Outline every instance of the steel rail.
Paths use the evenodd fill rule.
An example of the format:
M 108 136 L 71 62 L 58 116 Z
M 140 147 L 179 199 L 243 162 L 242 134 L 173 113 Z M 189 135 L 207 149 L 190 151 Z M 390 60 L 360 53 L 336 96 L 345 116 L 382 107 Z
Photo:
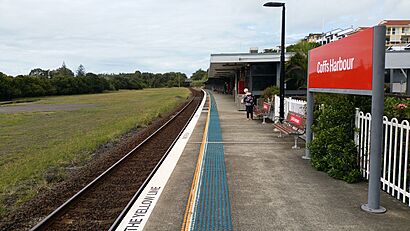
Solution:
M 148 141 L 176 118 L 187 108 L 189 107 L 194 100 L 196 96 L 193 95 L 191 100 L 179 111 L 174 115 L 164 124 L 125 155 L 120 159 L 83 188 L 70 198 L 66 201 L 60 206 L 46 217 L 29 230 L 32 231 L 37 231 L 46 229 L 48 225 L 52 223 L 54 218 L 55 218 L 65 211 L 65 209 L 77 200 L 82 195 L 93 186 L 112 171 L 120 164 Z M 175 139 L 171 145 L 173 146 L 176 141 Z M 178 139 L 180 134 L 175 138 Z M 192 114 L 188 121 L 192 118 Z M 162 157 L 160 161 L 164 161 Z M 143 185 L 147 183 L 145 180 Z M 148 177 L 151 177 L 152 172 Z M 157 169 L 157 165 L 156 167 L 153 169 Z M 199 107 L 197 105 L 196 109 Z M 168 152 L 169 148 L 167 151 Z
M 157 171 L 177 141 L 184 131 L 195 114 L 196 111 L 199 107 L 200 103 L 199 103 L 190 117 L 175 139 L 167 150 L 163 157 L 160 160 L 140 187 L 126 206 L 121 213 L 114 222 L 109 229 L 109 231 L 113 231 L 114 230 L 119 226 L 121 222 L 133 205 L 143 191 Z M 205 93 L 203 93 L 204 95 L 205 97 Z

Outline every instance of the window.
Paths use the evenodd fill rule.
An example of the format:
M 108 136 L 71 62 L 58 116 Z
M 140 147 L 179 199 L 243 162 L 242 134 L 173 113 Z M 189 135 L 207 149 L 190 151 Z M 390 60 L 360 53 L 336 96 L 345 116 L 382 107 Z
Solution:
M 252 76 L 265 75 L 271 75 L 276 73 L 276 66 L 271 63 L 257 63 L 252 65 L 251 66 L 251 72 Z
M 273 65 L 273 63 L 259 63 L 251 65 L 250 69 L 252 77 L 252 90 L 255 91 L 263 91 L 266 87 L 271 86 L 276 84 L 277 77 L 276 74 L 277 72 L 276 65 Z
M 261 76 L 263 75 L 257 76 L 253 76 L 252 79 L 252 90 L 255 91 L 262 91 L 266 89 L 267 87 L 276 85 L 276 78 L 277 78 L 276 74 L 272 74 L 274 75 L 267 75 Z

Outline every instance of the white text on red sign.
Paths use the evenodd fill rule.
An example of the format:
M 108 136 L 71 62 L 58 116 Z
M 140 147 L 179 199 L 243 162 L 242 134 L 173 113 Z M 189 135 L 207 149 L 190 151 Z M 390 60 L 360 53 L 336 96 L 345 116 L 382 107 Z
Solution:
M 343 59 L 340 57 L 337 59 L 323 60 L 322 62 L 318 62 L 317 65 L 317 73 L 325 73 L 343 71 L 352 70 L 354 67 L 354 62 L 355 58 L 351 58 Z

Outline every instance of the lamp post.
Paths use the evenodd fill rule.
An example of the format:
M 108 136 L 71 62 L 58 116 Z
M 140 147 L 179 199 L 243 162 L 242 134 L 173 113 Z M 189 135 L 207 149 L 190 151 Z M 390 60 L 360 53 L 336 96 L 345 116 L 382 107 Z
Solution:
M 280 90 L 279 94 L 280 96 L 279 115 L 279 119 L 280 123 L 283 123 L 284 117 L 284 90 L 285 92 L 284 85 L 285 65 L 285 13 L 285 3 L 277 2 L 268 2 L 263 5 L 263 6 L 268 7 L 282 7 L 282 17 L 281 38 L 281 45 L 280 66 Z

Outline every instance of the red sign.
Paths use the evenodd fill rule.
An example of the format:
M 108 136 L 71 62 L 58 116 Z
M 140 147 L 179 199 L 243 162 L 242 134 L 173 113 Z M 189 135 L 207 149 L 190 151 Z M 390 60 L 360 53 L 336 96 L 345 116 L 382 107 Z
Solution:
M 294 114 L 289 114 L 289 118 L 288 120 L 293 123 L 297 125 L 298 126 L 302 126 L 303 121 L 302 117 L 298 116 Z
M 309 56 L 309 74 L 308 87 L 313 90 L 316 89 L 327 89 L 360 90 L 372 90 L 372 75 L 373 53 L 373 45 L 374 29 L 370 28 L 342 39 L 311 50 Z

